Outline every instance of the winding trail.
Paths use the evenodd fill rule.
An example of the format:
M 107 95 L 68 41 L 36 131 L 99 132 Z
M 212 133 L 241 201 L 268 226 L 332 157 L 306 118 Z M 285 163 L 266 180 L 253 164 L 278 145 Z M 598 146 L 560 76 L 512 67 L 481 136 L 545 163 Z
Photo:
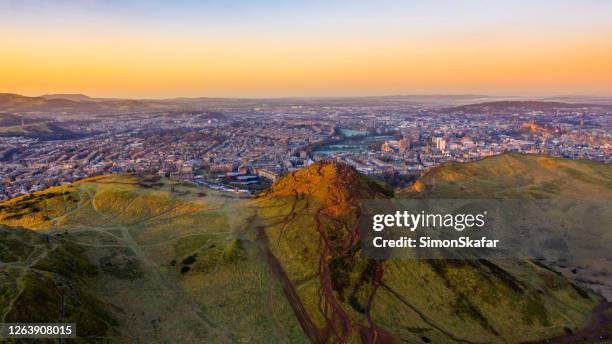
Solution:
M 371 288 L 367 297 L 365 312 L 368 322 L 366 326 L 352 320 L 346 310 L 345 305 L 338 300 L 332 279 L 332 274 L 330 263 L 335 258 L 350 256 L 353 249 L 359 242 L 358 223 L 335 216 L 333 208 L 339 206 L 343 212 L 348 211 L 348 218 L 354 218 L 353 214 L 359 214 L 359 209 L 342 190 L 339 194 L 337 188 L 351 193 L 352 186 L 350 182 L 343 179 L 342 174 L 337 174 L 329 183 L 337 187 L 327 186 L 328 200 L 314 211 L 314 229 L 318 235 L 318 270 L 307 277 L 307 279 L 318 278 L 319 282 L 318 295 L 318 310 L 325 320 L 325 326 L 321 329 L 317 328 L 310 319 L 294 289 L 295 287 L 284 271 L 282 265 L 268 248 L 270 244 L 263 226 L 258 227 L 257 231 L 262 248 L 268 262 L 283 286 L 286 296 L 306 334 L 313 343 L 345 343 L 357 336 L 364 343 L 381 343 L 392 342 L 392 337 L 374 323 L 370 313 L 374 303 L 374 297 L 378 288 L 381 284 L 383 272 L 383 264 L 374 264 L 372 277 L 368 282 Z M 288 190 L 292 198 L 290 202 L 290 210 L 283 219 L 273 224 L 281 226 L 277 239 L 281 239 L 284 233 L 296 216 L 298 200 L 303 199 L 307 202 L 303 209 L 309 209 L 311 205 L 307 196 L 303 198 L 296 188 Z M 300 183 L 294 174 L 289 174 L 295 183 Z M 303 279 L 295 282 L 303 283 Z M 337 231 L 329 229 L 336 227 Z M 319 169 L 317 173 L 322 174 Z
M 324 341 L 320 334 L 318 329 L 309 316 L 291 282 L 282 267 L 280 263 L 269 249 L 269 240 L 266 234 L 263 226 L 256 226 L 258 243 L 259 241 L 259 246 L 269 266 L 271 271 L 280 283 L 283 291 L 289 303 L 292 308 L 297 319 L 304 331 L 305 335 L 309 338 L 312 343 L 323 343 Z

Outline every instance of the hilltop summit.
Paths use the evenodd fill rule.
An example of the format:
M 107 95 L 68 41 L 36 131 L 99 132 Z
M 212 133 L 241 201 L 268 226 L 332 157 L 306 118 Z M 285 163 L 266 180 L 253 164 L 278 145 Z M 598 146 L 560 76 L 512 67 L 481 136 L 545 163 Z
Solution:
M 391 195 L 391 191 L 387 189 L 383 186 L 357 172 L 353 167 L 343 163 L 327 161 L 329 162 L 318 162 L 304 168 L 288 174 L 272 185 L 272 186 L 265 194 L 266 197 L 284 196 L 290 194 L 315 196 L 323 200 L 338 202 L 342 202 L 352 199 L 382 197 Z
M 94 99 L 84 94 L 46 94 L 41 96 L 40 97 L 40 98 L 49 99 L 64 99 L 77 102 L 86 101 L 91 101 Z

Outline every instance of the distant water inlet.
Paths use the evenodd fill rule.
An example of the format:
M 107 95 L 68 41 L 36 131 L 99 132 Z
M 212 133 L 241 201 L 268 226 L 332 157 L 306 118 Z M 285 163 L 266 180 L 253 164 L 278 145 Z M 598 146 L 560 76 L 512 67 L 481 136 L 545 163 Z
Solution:
M 339 129 L 339 132 L 346 138 L 338 141 L 322 145 L 314 149 L 313 154 L 315 155 L 332 155 L 350 152 L 364 152 L 368 150 L 368 145 L 372 142 L 379 141 L 392 140 L 394 137 L 390 135 L 369 135 L 369 132 L 349 129 Z
M 369 132 L 365 131 L 356 130 L 350 129 L 342 128 L 337 131 L 341 132 L 339 133 L 346 137 L 352 137 L 367 136 Z

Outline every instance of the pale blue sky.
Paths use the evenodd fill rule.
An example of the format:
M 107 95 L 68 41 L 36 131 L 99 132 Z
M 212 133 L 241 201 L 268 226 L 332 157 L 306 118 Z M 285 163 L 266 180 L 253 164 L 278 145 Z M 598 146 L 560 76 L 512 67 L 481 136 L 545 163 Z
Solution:
M 409 29 L 422 33 L 466 32 L 479 31 L 485 28 L 526 32 L 533 30 L 548 30 L 562 33 L 572 30 L 609 30 L 612 22 L 612 1 L 598 0 L 569 1 L 565 0 L 495 1 L 358 1 L 184 1 L 127 1 L 112 0 L 102 1 L 92 0 L 76 1 L 6 0 L 0 3 L 0 26 L 16 29 L 65 30 L 99 30 L 109 25 L 130 30 L 157 31 L 200 32 L 204 34 L 238 34 L 255 33 L 276 35 L 295 34 L 349 34 L 357 32 L 373 32 L 405 34 Z

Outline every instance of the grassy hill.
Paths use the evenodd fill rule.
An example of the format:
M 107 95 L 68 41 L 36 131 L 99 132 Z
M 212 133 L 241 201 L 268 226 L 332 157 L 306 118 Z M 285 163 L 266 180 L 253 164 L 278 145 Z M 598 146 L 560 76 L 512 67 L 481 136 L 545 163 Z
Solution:
M 16 94 L 4 93 L 0 93 L 0 110 L 7 112 L 19 113 L 28 112 L 34 112 L 44 116 L 50 114 L 62 114 L 69 113 L 83 115 L 83 113 L 94 113 L 98 112 L 103 113 L 115 113 L 119 111 L 166 110 L 175 110 L 181 108 L 175 104 L 167 103 L 160 101 L 148 100 L 116 99 L 92 98 L 82 95 L 65 94 L 63 95 L 47 95 L 39 97 L 29 97 Z
M 18 126 L 0 127 L 0 136 L 21 136 L 31 138 L 37 138 L 43 140 L 60 140 L 75 139 L 84 136 L 68 130 L 50 122 L 40 123 L 26 124 L 22 126 Z
M 78 134 L 63 128 L 52 122 L 37 118 L 24 117 L 10 114 L 4 114 L 0 113 L 0 136 L 21 136 L 34 138 L 38 138 L 43 140 L 66 139 L 73 139 L 82 136 Z
M 265 192 L 252 199 L 160 178 L 118 175 L 89 178 L 67 186 L 56 187 L 0 203 L 0 225 L 7 226 L 0 235 L 0 276 L 4 276 L 0 310 L 26 320 L 29 315 L 14 308 L 17 294 L 9 292 L 15 283 L 31 294 L 21 309 L 58 309 L 57 293 L 53 295 L 50 282 L 58 279 L 70 282 L 75 299 L 87 305 L 80 313 L 70 313 L 93 337 L 113 342 L 269 342 L 302 343 L 307 342 L 514 343 L 576 333 L 592 321 L 592 311 L 604 299 L 581 284 L 534 261 L 366 260 L 361 254 L 357 227 L 358 199 L 395 197 L 391 191 L 347 166 L 334 163 L 318 163 L 285 176 Z M 426 174 L 401 197 L 516 197 L 575 197 L 580 191 L 604 198 L 611 182 L 608 165 L 531 156 L 507 155 L 462 165 L 445 165 Z M 43 252 L 55 252 L 51 271 L 45 260 L 53 255 Z M 96 326 L 87 321 L 93 316 L 104 320 Z M 50 280 L 19 279 L 29 274 Z M 57 320 L 57 313 L 48 312 L 49 321 Z M 545 188 L 563 182 L 560 188 Z
M 525 101 L 519 101 L 514 100 L 510 101 L 497 101 L 462 105 L 445 109 L 444 111 L 449 112 L 482 113 L 493 112 L 503 114 L 510 114 L 518 112 L 543 111 L 553 111 L 559 109 L 602 109 L 606 110 L 611 108 L 611 106 L 606 104 L 567 103 L 566 102 L 544 101 L 533 101 L 529 100 Z
M 53 243 L 63 243 L 79 249 L 79 259 L 67 255 L 57 263 L 59 267 L 80 263 L 83 267 L 74 266 L 82 274 L 87 274 L 87 289 L 99 302 L 101 313 L 114 320 L 106 331 L 96 330 L 94 336 L 112 342 L 181 342 L 185 343 L 214 342 L 304 342 L 304 337 L 289 305 L 260 255 L 255 235 L 245 230 L 249 212 L 245 200 L 235 196 L 172 181 L 116 175 L 86 179 L 69 186 L 60 186 L 0 203 L 0 222 L 12 228 L 24 227 L 31 230 L 14 230 L 13 239 L 0 234 L 0 248 L 11 245 L 22 251 L 14 260 L 25 265 L 30 255 L 22 243 L 30 237 L 37 238 L 43 234 Z M 57 297 L 48 293 L 38 281 L 22 280 L 22 284 L 33 294 L 20 319 L 25 320 L 35 310 L 56 309 Z M 7 295 L 0 305 L 12 312 L 18 311 L 10 301 L 15 296 Z M 0 275 L 11 273 L 12 267 L 3 263 L 0 267 Z M 58 320 L 55 312 L 42 313 L 50 321 Z M 86 327 L 85 320 L 77 320 L 77 327 Z M 78 276 L 66 275 L 72 280 Z M 92 312 L 98 309 L 86 306 Z
M 44 122 L 44 119 L 34 118 L 28 117 L 24 117 L 16 115 L 4 113 L 0 113 L 0 127 L 6 127 L 19 126 L 23 123 L 24 124 L 29 124 L 33 123 Z
M 78 323 L 77 332 L 78 337 L 93 339 L 113 335 L 119 322 L 108 311 L 110 305 L 99 299 L 90 289 L 98 273 L 95 266 L 85 257 L 83 248 L 61 238 L 48 236 L 23 229 L 10 228 L 0 225 L 0 299 L 0 320 L 4 323 L 35 322 L 57 322 Z
M 366 338 L 392 338 L 407 342 L 505 342 L 512 343 L 549 337 L 578 330 L 591 319 L 591 310 L 604 299 L 584 287 L 536 263 L 528 261 L 472 261 L 418 260 L 369 261 L 360 255 L 356 218 L 358 198 L 389 197 L 385 191 L 344 165 L 330 164 L 316 164 L 285 177 L 258 199 L 260 226 L 268 241 L 271 252 L 278 261 L 301 303 L 305 328 L 311 328 L 311 338 L 349 338 L 349 342 L 357 342 Z M 488 185 L 487 171 L 478 170 L 486 181 L 477 182 L 466 177 L 465 183 Z M 438 184 L 429 174 L 421 184 Z M 457 166 L 451 175 L 462 175 L 461 166 Z M 500 160 L 522 158 L 511 155 Z M 437 196 L 447 195 L 440 191 Z
M 543 156 L 512 153 L 488 158 L 468 164 L 451 163 L 431 169 L 411 186 L 399 193 L 397 197 L 420 198 L 525 199 L 597 200 L 612 200 L 612 165 L 585 160 L 574 160 Z M 607 260 L 603 258 L 598 260 L 593 259 L 576 261 L 548 262 L 556 269 L 605 295 L 608 299 L 612 299 L 612 268 Z
M 425 173 L 416 183 L 404 190 L 401 196 L 426 198 L 511 198 L 608 199 L 612 199 L 612 168 L 607 164 L 584 160 L 574 160 L 534 155 L 511 153 L 487 158 L 476 162 L 464 164 L 456 163 L 450 163 L 432 169 Z

